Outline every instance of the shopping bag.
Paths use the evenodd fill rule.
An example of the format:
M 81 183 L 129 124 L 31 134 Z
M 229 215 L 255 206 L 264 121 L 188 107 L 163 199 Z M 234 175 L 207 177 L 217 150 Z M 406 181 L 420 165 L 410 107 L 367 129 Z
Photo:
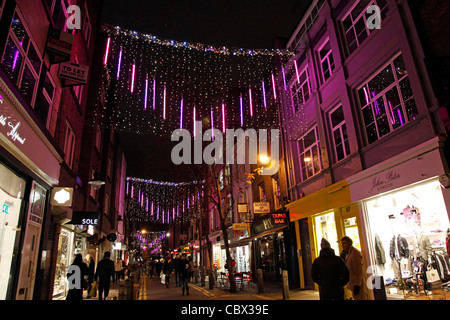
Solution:
M 97 295 L 97 283 L 95 280 L 92 284 L 92 287 L 90 291 L 89 292 L 89 296 L 92 297 L 96 297 Z
M 431 270 L 426 271 L 427 282 L 432 283 L 432 282 L 436 282 L 441 280 L 437 271 L 438 270 L 433 269 L 429 269 Z
M 161 274 L 160 279 L 161 277 L 161 283 L 164 284 L 165 284 L 165 274 Z
M 344 299 L 347 300 L 353 300 L 353 296 L 352 291 L 347 288 L 347 286 L 344 286 Z

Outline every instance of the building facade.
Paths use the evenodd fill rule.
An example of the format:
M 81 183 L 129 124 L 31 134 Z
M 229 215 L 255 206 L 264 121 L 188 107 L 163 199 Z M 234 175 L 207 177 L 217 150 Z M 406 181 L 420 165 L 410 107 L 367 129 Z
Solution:
M 439 183 L 448 171 L 443 149 L 447 136 L 424 60 L 424 55 L 408 3 L 385 0 L 359 1 L 313 1 L 288 42 L 287 48 L 296 52 L 295 56 L 282 66 L 278 79 L 280 84 L 286 83 L 283 99 L 283 113 L 288 181 L 290 221 L 295 223 L 300 281 L 300 288 L 315 288 L 310 273 L 312 262 L 319 254 L 321 238 L 327 238 L 337 255 L 342 251 L 339 240 L 345 235 L 353 239 L 354 244 L 363 254 L 367 280 L 378 276 L 391 280 L 386 287 L 387 295 L 405 295 L 399 284 L 414 273 L 413 263 L 425 262 L 443 251 L 442 244 L 449 224 L 448 205 L 448 190 Z M 410 255 L 400 256 L 391 250 L 399 237 L 407 240 Z M 433 253 L 425 254 L 419 251 L 421 240 L 432 242 Z M 417 287 L 424 282 L 417 280 Z

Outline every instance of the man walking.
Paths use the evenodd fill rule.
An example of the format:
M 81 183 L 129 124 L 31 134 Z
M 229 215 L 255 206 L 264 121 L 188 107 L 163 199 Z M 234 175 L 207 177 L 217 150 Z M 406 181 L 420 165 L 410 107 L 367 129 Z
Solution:
M 173 260 L 174 273 L 176 286 L 177 288 L 180 284 L 179 283 L 180 263 L 180 258 L 178 252 Z
M 98 280 L 99 300 L 103 300 L 102 296 L 103 292 L 105 301 L 109 293 L 111 280 L 112 279 L 115 284 L 115 267 L 114 263 L 110 258 L 110 252 L 108 251 L 104 253 L 104 258 L 98 263 L 97 268 L 95 275 L 95 279 Z
M 186 294 L 189 295 L 189 288 L 188 284 L 189 276 L 189 262 L 186 258 L 186 254 L 184 253 L 183 253 L 180 260 L 179 261 L 179 268 L 180 284 L 182 288 L 182 295 L 184 296 L 186 290 Z

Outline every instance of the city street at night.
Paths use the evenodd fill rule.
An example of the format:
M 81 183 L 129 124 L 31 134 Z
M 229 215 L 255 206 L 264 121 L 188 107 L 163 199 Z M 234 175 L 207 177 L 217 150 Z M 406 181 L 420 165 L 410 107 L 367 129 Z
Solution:
M 450 27 L 450 2 L 441 0 L 81 0 L 0 0 L 0 299 L 17 312 L 21 302 L 30 301 L 46 310 L 75 301 L 82 317 L 92 310 L 106 316 L 133 310 L 138 316 L 154 316 L 158 310 L 171 319 L 180 316 L 219 318 L 253 317 L 278 318 L 281 314 L 312 315 L 313 310 L 344 313 L 356 306 L 363 316 L 398 310 L 399 300 L 408 304 L 407 310 L 415 313 L 417 304 L 426 302 L 429 315 L 436 304 L 450 300 L 450 42 L 446 32 Z

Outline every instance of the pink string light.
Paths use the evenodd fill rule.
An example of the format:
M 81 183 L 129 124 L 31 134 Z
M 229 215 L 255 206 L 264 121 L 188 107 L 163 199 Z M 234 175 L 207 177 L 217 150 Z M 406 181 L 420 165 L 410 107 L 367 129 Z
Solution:
M 241 127 L 243 127 L 243 105 L 242 92 L 240 95 L 240 113 L 241 123 Z
M 225 110 L 225 106 L 223 102 L 222 104 L 222 126 L 224 134 L 226 130 Z
M 252 96 L 252 92 L 250 87 L 249 89 L 249 93 L 250 109 L 250 114 L 252 118 L 253 116 L 253 111 Z
M 272 77 L 272 82 L 274 97 L 275 101 L 277 98 L 276 89 L 274 75 L 272 72 L 271 79 Z
M 196 108 L 194 105 L 193 110 L 193 135 L 195 138 L 196 134 Z
M 266 100 L 266 96 L 265 87 L 264 80 L 262 80 L 262 88 L 263 98 L 263 102 L 265 109 L 267 106 Z
M 284 86 L 284 90 L 287 91 L 287 86 L 286 82 L 285 71 L 284 66 L 282 66 L 282 71 Z
M 183 127 L 183 97 L 181 97 L 180 108 L 180 129 L 184 128 Z
M 166 86 L 164 83 L 163 99 L 163 119 L 166 119 Z
M 107 42 L 105 57 L 104 60 L 104 65 L 107 65 L 108 55 L 109 55 L 110 41 L 111 40 L 109 36 Z
M 210 112 L 211 118 L 211 128 L 212 136 L 212 140 L 214 140 L 214 119 L 213 110 L 212 107 Z
M 145 111 L 147 108 L 148 92 L 148 75 L 146 75 L 145 86 L 145 94 L 144 107 Z
M 131 90 L 131 92 L 132 94 L 134 90 L 134 86 L 135 72 L 135 63 L 133 63 L 132 72 Z
M 297 65 L 297 61 L 295 60 L 294 59 L 294 63 L 297 79 L 297 80 L 300 85 L 300 79 Z
M 155 110 L 156 100 L 156 80 L 154 77 L 153 84 L 153 110 Z
M 122 46 L 120 49 L 118 62 L 117 75 L 117 79 L 119 79 L 121 65 L 122 57 Z

